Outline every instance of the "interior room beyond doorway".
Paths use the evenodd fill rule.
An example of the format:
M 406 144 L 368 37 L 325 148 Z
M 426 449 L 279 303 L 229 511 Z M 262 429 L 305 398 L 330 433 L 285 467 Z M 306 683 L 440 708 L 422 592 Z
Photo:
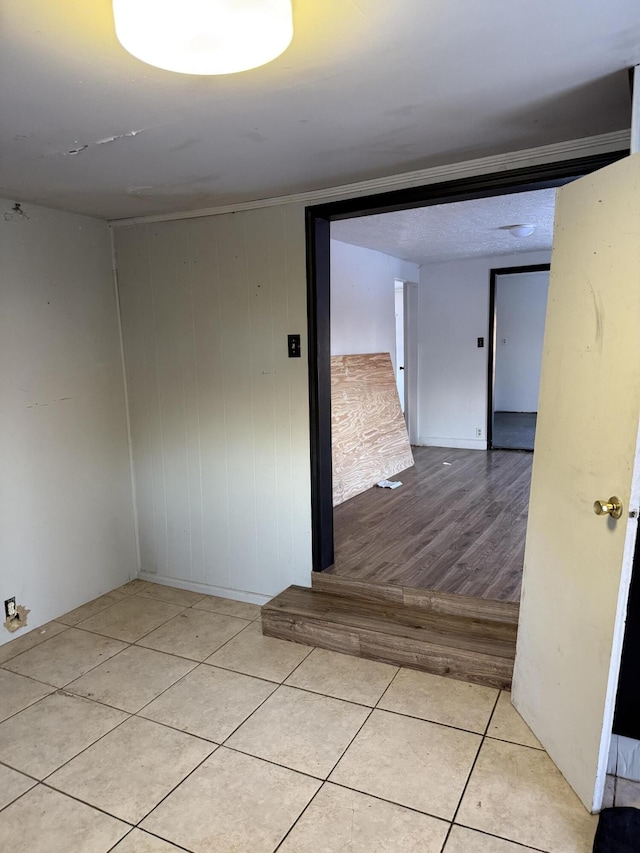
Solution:
M 331 222 L 331 356 L 387 352 L 397 379 L 401 365 L 406 367 L 400 405 L 405 414 L 415 465 L 389 478 L 403 483 L 395 490 L 371 487 L 333 507 L 335 560 L 326 574 L 376 584 L 386 584 L 517 603 L 520 597 L 532 459 L 531 454 L 490 448 L 493 428 L 494 447 L 533 449 L 535 411 L 496 412 L 492 419 L 486 415 L 507 393 L 495 394 L 486 386 L 496 350 L 496 330 L 509 340 L 500 352 L 517 355 L 527 336 L 527 317 L 505 332 L 494 318 L 495 271 L 549 268 L 555 192 L 552 188 Z M 524 394 L 520 374 L 508 364 L 506 386 L 516 398 Z M 537 222 L 527 239 L 515 239 L 506 226 L 513 222 Z M 404 362 L 398 344 L 399 291 L 405 281 L 403 340 Z M 520 360 L 530 369 L 528 349 Z

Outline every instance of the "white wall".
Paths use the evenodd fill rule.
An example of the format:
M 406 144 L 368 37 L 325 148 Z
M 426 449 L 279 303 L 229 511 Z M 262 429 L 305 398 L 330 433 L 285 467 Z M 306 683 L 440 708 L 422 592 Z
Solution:
M 293 583 L 310 584 L 311 545 L 305 242 L 303 205 L 285 205 L 242 213 L 116 229 L 116 250 L 130 406 L 143 577 L 176 582 L 181 586 L 260 602 Z M 302 359 L 287 358 L 288 333 L 302 334 Z M 391 310 L 393 322 L 393 287 L 391 283 Z
M 494 399 L 494 410 L 510 412 L 537 412 L 549 278 L 548 270 L 496 276 L 496 333 Z
M 419 322 L 417 444 L 449 447 L 486 448 L 487 397 L 487 368 L 489 309 L 489 287 L 490 269 L 550 262 L 550 252 L 532 252 L 513 255 L 469 259 L 425 266 L 420 269 L 419 304 Z M 485 337 L 485 348 L 477 348 L 477 337 Z
M 137 566 L 121 355 L 113 280 L 109 229 L 104 222 L 23 204 L 29 218 L 6 214 L 14 202 L 0 200 L 0 432 L 0 604 L 10 596 L 31 610 L 26 631 L 36 627 L 136 576 Z M 24 632 L 12 634 L 0 628 L 0 644 Z
M 395 279 L 418 281 L 419 266 L 383 253 L 331 240 L 331 355 L 340 355 L 385 352 L 390 353 L 395 373 L 396 361 L 395 297 L 394 293 Z
M 305 203 L 380 191 L 380 184 L 362 183 L 345 190 L 286 203 L 268 201 L 256 209 L 253 203 L 234 212 L 223 209 L 157 224 L 121 223 L 116 230 L 134 450 L 142 559 L 145 576 L 209 590 L 219 586 L 230 595 L 277 592 L 293 581 L 308 585 L 311 562 L 308 394 L 306 353 Z M 582 145 L 529 151 L 444 167 L 383 183 L 386 190 L 548 162 L 614 148 L 614 142 L 604 146 Z M 303 359 L 287 360 L 282 336 L 288 332 L 302 332 Z M 427 316 L 428 305 L 406 317 L 413 338 L 418 314 Z M 417 412 L 408 408 L 410 436 L 417 436 Z M 408 305 L 418 301 L 419 287 L 409 289 Z M 432 370 L 423 353 L 422 374 Z

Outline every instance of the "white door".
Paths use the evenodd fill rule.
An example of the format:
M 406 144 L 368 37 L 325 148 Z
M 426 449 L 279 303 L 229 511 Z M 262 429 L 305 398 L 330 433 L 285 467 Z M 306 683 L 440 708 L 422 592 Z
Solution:
M 405 391 L 404 400 L 404 412 L 410 443 L 414 445 L 417 441 L 418 429 L 417 407 L 418 391 L 418 341 L 419 337 L 418 318 L 419 314 L 418 295 L 418 284 L 413 282 L 404 282 L 404 368 Z
M 396 279 L 394 292 L 395 304 L 395 321 L 396 343 L 395 361 L 396 369 L 396 381 L 401 409 L 404 414 L 405 409 L 405 368 L 404 361 L 405 355 L 404 332 L 405 317 L 404 316 L 404 283 Z
M 558 190 L 538 416 L 513 695 L 513 702 L 588 809 L 597 811 L 601 805 L 613 716 L 637 518 L 629 515 L 638 509 L 638 432 L 640 403 L 640 155 L 633 155 Z M 594 514 L 594 500 L 619 496 L 624 510 L 619 520 Z

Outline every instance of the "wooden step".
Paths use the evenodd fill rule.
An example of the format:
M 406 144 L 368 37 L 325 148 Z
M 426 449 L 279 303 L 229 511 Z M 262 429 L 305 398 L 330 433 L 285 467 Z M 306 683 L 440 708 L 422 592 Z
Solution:
M 517 625 L 519 616 L 519 604 L 515 602 L 481 598 L 443 592 L 436 590 L 421 589 L 391 584 L 376 583 L 344 577 L 323 572 L 313 572 L 312 577 L 312 589 L 321 592 L 325 592 L 345 597 L 352 597 L 379 602 L 390 602 L 433 612 L 456 616 L 460 616 Z
M 510 622 L 436 611 L 426 606 L 415 607 L 399 601 L 377 601 L 352 594 L 343 595 L 295 586 L 291 586 L 262 607 L 262 626 L 264 635 L 280 638 L 398 665 L 402 665 L 472 682 L 502 688 L 510 688 L 514 661 L 517 626 Z

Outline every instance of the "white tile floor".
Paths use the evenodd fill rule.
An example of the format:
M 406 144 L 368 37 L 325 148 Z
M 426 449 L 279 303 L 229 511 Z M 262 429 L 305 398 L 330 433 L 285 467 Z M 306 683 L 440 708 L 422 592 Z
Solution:
M 596 826 L 511 705 L 507 693 L 269 638 L 260 634 L 259 607 L 135 581 L 0 648 L 0 849 L 44 853 L 169 853 L 182 850 L 192 853 L 319 853 L 349 850 L 354 853 L 516 853 L 530 849 L 552 853 L 589 853 Z M 636 806 L 639 788 L 609 781 L 608 794 Z

